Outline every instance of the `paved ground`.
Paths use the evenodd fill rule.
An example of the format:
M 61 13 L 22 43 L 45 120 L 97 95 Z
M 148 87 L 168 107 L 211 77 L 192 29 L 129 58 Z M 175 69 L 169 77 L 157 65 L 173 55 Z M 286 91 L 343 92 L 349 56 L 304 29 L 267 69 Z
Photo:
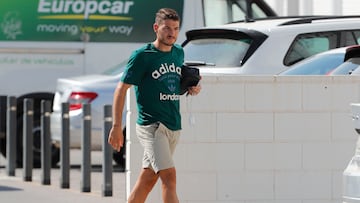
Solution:
M 125 203 L 125 173 L 121 172 L 118 168 L 114 167 L 113 178 L 113 195 L 109 197 L 104 197 L 102 193 L 101 152 L 92 152 L 91 158 L 92 162 L 91 179 L 91 192 L 81 192 L 81 183 L 80 154 L 80 150 L 72 150 L 71 153 L 70 189 L 60 189 L 60 172 L 58 168 L 51 169 L 51 185 L 41 185 L 41 169 L 34 169 L 33 171 L 32 182 L 27 182 L 23 181 L 23 173 L 22 169 L 16 169 L 15 176 L 7 176 L 5 165 L 6 163 L 4 157 L 0 156 L 0 196 L 1 202 L 21 203 L 26 202 L 30 203 L 34 202 L 39 203 L 61 203 L 75 203 L 100 203 L 98 202 L 110 203 L 114 202 L 119 203 Z

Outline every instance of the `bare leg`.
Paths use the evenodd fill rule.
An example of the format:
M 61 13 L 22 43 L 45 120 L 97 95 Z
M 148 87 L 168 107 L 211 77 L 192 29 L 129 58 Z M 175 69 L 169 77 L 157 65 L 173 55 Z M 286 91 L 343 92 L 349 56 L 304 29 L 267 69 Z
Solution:
M 138 179 L 128 199 L 128 203 L 144 203 L 148 195 L 149 194 L 156 183 L 159 177 L 159 175 L 154 173 L 155 172 L 151 169 L 142 169 L 142 171 L 141 171 Z
M 176 191 L 176 171 L 174 167 L 172 168 L 171 168 L 159 171 L 159 175 L 162 182 L 162 195 L 164 203 L 179 203 L 179 202 Z

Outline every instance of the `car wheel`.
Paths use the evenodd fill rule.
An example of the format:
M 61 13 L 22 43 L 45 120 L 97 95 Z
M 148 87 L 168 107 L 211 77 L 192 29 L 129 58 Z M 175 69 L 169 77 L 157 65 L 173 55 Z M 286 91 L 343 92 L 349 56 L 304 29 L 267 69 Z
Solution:
M 33 135 L 33 144 L 32 148 L 33 152 L 33 168 L 37 168 L 41 167 L 41 117 L 39 116 L 34 116 L 33 129 L 32 133 Z M 18 118 L 17 139 L 17 159 L 16 161 L 18 166 L 21 167 L 23 166 L 23 120 L 22 118 Z M 60 160 L 60 152 L 59 148 L 52 144 L 51 149 L 51 162 L 52 166 L 56 166 Z
M 120 171 L 124 172 L 125 171 L 126 163 L 126 144 L 124 143 L 124 145 L 119 152 L 115 151 L 113 153 L 113 159 L 120 169 Z M 125 143 L 126 137 L 126 129 L 124 129 L 123 132 L 124 137 L 124 141 Z
M 6 139 L 4 138 L 5 139 L 0 139 L 0 151 L 3 156 L 6 157 Z

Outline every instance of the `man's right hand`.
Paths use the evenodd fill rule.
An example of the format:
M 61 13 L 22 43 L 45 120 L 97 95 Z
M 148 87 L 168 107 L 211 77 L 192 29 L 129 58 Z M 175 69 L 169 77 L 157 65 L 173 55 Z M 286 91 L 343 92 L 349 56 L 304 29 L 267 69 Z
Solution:
M 113 147 L 113 149 L 119 152 L 121 148 L 122 146 L 123 148 L 124 138 L 123 133 L 121 127 L 122 126 L 113 126 L 110 131 L 108 139 L 108 143 Z

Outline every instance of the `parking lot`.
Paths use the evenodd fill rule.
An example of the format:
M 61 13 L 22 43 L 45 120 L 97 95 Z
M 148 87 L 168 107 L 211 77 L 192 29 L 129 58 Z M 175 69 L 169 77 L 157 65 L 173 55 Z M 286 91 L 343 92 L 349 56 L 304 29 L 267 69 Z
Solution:
M 125 202 L 125 173 L 120 170 L 116 165 L 114 165 L 113 180 L 113 192 L 112 196 L 104 197 L 102 194 L 102 171 L 101 173 L 102 155 L 100 151 L 93 151 L 91 155 L 92 168 L 91 173 L 91 192 L 87 193 L 81 192 L 81 150 L 71 150 L 70 155 L 70 161 L 71 165 L 70 174 L 70 189 L 60 189 L 60 169 L 59 167 L 51 169 L 51 185 L 41 185 L 41 169 L 34 169 L 33 171 L 32 182 L 27 182 L 23 181 L 23 172 L 21 168 L 16 169 L 15 176 L 7 176 L 5 165 L 6 165 L 6 159 L 2 156 L 0 156 L 0 194 L 2 201 L 7 202 L 37 202 L 39 203 L 51 200 L 52 203 L 61 202 L 84 202 L 88 203 L 97 202 Z

